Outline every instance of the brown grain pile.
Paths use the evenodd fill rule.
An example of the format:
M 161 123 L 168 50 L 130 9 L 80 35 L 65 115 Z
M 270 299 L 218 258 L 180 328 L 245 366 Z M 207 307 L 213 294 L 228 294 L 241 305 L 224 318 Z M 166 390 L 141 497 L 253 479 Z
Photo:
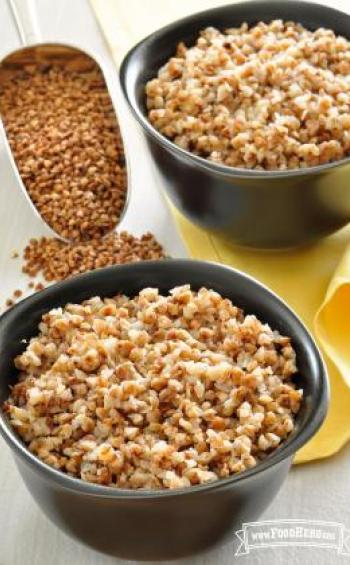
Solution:
M 139 238 L 124 231 L 119 233 L 113 232 L 104 237 L 86 242 L 78 242 L 74 244 L 69 244 L 54 238 L 31 239 L 23 254 L 24 264 L 22 268 L 23 272 L 33 277 L 40 273 L 47 282 L 58 281 L 88 271 L 108 266 L 144 260 L 160 259 L 165 256 L 164 250 L 151 233 L 146 233 Z
M 31 339 L 25 350 L 15 361 L 20 377 L 4 407 L 12 424 L 32 452 L 46 463 L 71 475 L 93 483 L 123 488 L 171 488 L 186 487 L 219 479 L 255 466 L 285 440 L 294 428 L 294 420 L 300 406 L 302 391 L 295 388 L 292 378 L 296 372 L 295 353 L 290 341 L 252 315 L 246 315 L 229 300 L 206 288 L 194 291 L 188 285 L 172 289 L 166 297 L 153 288 L 145 288 L 133 299 L 120 295 L 110 299 L 93 298 L 82 303 L 54 309 L 43 316 L 38 336 Z
M 70 244 L 55 238 L 31 239 L 23 254 L 23 272 L 32 277 L 40 274 L 46 282 L 62 280 L 74 275 L 102 267 L 149 259 L 159 259 L 165 256 L 164 250 L 152 234 L 146 233 L 139 238 L 126 232 L 116 233 L 114 229 L 124 209 L 127 186 L 126 169 L 122 142 L 112 103 L 99 67 L 78 72 L 68 68 L 63 69 L 53 65 L 47 66 L 37 64 L 7 76 L 0 85 L 0 110 L 5 126 L 8 139 L 22 179 L 33 202 L 46 222 L 62 237 L 68 239 Z M 22 290 L 17 290 L 5 302 L 5 307 L 11 307 L 22 295 Z M 38 291 L 45 287 L 41 282 L 29 284 L 28 288 Z M 19 257 L 16 251 L 11 257 Z
M 111 100 L 102 75 L 98 67 L 85 73 L 54 67 L 32 66 L 0 84 L 0 110 L 10 145 L 23 181 L 32 200 L 47 223 L 62 237 L 71 240 L 85 240 L 102 236 L 114 229 L 119 220 L 124 207 L 126 191 L 126 172 L 122 142 Z
M 157 77 L 147 83 L 146 91 L 149 119 L 156 129 L 184 149 L 215 162 L 234 167 L 267 170 L 315 166 L 344 158 L 350 154 L 350 42 L 342 36 L 336 36 L 332 30 L 321 28 L 311 32 L 298 23 L 275 20 L 267 24 L 261 22 L 250 28 L 247 23 L 222 32 L 210 27 L 201 32 L 194 46 L 188 47 L 180 43 L 174 56 L 159 70 Z

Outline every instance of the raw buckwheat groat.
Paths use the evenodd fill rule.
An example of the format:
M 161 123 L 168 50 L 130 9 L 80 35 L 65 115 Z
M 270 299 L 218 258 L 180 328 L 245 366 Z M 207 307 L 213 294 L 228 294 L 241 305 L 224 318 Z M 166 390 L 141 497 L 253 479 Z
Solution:
M 88 72 L 80 72 L 53 66 L 49 68 L 38 65 L 15 75 L 2 83 L 0 90 L 0 110 L 10 145 L 22 179 L 33 202 L 46 222 L 60 235 L 69 240 L 78 241 L 101 237 L 115 228 L 124 209 L 127 184 L 123 146 L 118 125 L 110 97 L 102 75 L 98 67 Z
M 295 389 L 291 376 L 296 372 L 295 353 L 288 337 L 282 336 L 252 315 L 247 315 L 216 292 L 202 287 L 198 292 L 182 285 L 163 297 L 156 288 L 145 288 L 133 299 L 120 295 L 109 299 L 93 298 L 82 303 L 55 309 L 43 316 L 38 337 L 32 338 L 26 349 L 15 361 L 21 375 L 4 406 L 12 424 L 32 452 L 49 465 L 90 482 L 122 488 L 147 488 L 154 489 L 186 487 L 219 479 L 255 466 L 284 440 L 294 428 L 294 416 L 299 409 L 303 391 Z
M 31 239 L 23 254 L 24 264 L 21 270 L 30 276 L 35 276 L 41 272 L 45 280 L 49 282 L 63 280 L 72 276 L 99 268 L 132 262 L 161 259 L 165 257 L 165 251 L 156 239 L 154 235 L 148 232 L 139 237 L 134 236 L 126 231 L 110 233 L 103 238 L 94 239 L 87 242 L 68 244 L 57 239 L 51 238 Z
M 154 235 L 148 232 L 139 237 L 133 235 L 125 231 L 111 233 L 102 238 L 96 238 L 85 242 L 67 243 L 55 238 L 49 238 L 43 237 L 39 239 L 32 238 L 24 250 L 22 271 L 31 277 L 41 275 L 46 283 L 63 280 L 76 275 L 104 267 L 146 260 L 157 260 L 165 257 L 165 251 L 156 239 Z M 5 307 L 10 308 L 22 297 L 23 292 L 19 288 L 5 303 Z M 39 291 L 44 288 L 44 283 L 30 281 L 27 288 Z
M 250 28 L 245 22 L 238 28 L 232 28 L 222 32 L 210 27 L 202 31 L 194 46 L 186 47 L 182 42 L 178 45 L 176 53 L 159 71 L 157 77 L 147 83 L 146 90 L 149 119 L 156 129 L 183 148 L 197 155 L 228 166 L 270 170 L 313 166 L 341 159 L 350 154 L 350 41 L 328 29 L 307 30 L 300 24 L 276 20 L 266 24 L 261 22 Z

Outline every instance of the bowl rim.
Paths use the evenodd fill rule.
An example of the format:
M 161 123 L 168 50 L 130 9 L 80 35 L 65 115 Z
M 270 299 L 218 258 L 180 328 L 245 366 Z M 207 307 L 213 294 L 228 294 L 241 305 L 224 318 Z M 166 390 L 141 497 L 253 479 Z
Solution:
M 95 484 L 69 475 L 48 465 L 32 454 L 11 425 L 0 404 L 0 433 L 15 455 L 37 471 L 48 481 L 52 481 L 61 488 L 88 495 L 114 499 L 157 499 L 182 495 L 194 495 L 219 489 L 232 484 L 248 481 L 260 473 L 270 469 L 289 458 L 314 435 L 324 421 L 327 412 L 329 400 L 329 383 L 325 363 L 312 335 L 294 311 L 276 293 L 253 277 L 241 271 L 220 263 L 191 259 L 163 259 L 112 266 L 88 272 L 57 283 L 24 299 L 0 316 L 0 336 L 6 326 L 25 315 L 27 306 L 39 305 L 43 300 L 57 298 L 61 291 L 73 285 L 77 287 L 81 281 L 87 281 L 92 286 L 91 296 L 93 296 L 94 280 L 105 276 L 107 278 L 117 272 L 140 271 L 164 265 L 165 270 L 170 263 L 177 271 L 195 262 L 211 272 L 223 272 L 253 283 L 257 291 L 271 297 L 275 303 L 279 304 L 288 315 L 297 324 L 307 340 L 315 362 L 317 382 L 317 396 L 314 400 L 312 413 L 303 425 L 290 440 L 283 441 L 282 445 L 254 467 L 239 473 L 209 483 L 176 489 L 153 490 L 149 489 L 125 489 Z M 62 305 L 66 304 L 62 299 Z
M 182 26 L 195 21 L 199 17 L 203 17 L 220 12 L 224 9 L 237 8 L 249 4 L 254 11 L 254 6 L 268 6 L 280 4 L 280 0 L 245 0 L 200 11 L 175 21 L 158 29 L 135 44 L 124 56 L 119 71 L 119 78 L 123 95 L 133 115 L 145 131 L 162 147 L 175 154 L 183 160 L 192 162 L 201 168 L 211 172 L 224 176 L 244 178 L 268 179 L 275 178 L 298 177 L 313 174 L 320 174 L 330 169 L 350 163 L 350 156 L 334 161 L 319 165 L 292 169 L 258 170 L 239 167 L 232 167 L 209 160 L 182 148 L 159 132 L 150 122 L 141 109 L 138 103 L 130 98 L 127 83 L 128 70 L 132 60 L 143 47 Z M 350 15 L 340 10 L 319 3 L 302 0 L 288 0 L 288 5 L 295 6 L 296 11 L 301 5 L 342 17 L 350 20 Z M 348 39 L 350 42 L 350 31 Z

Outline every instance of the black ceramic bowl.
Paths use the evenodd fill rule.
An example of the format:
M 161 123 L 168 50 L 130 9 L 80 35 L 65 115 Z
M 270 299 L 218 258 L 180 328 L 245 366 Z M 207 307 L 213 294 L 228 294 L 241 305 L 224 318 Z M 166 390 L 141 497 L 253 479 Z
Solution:
M 176 285 L 190 283 L 195 289 L 205 285 L 218 291 L 248 312 L 253 313 L 283 333 L 292 337 L 300 373 L 297 377 L 298 384 L 305 390 L 301 409 L 297 416 L 295 429 L 285 443 L 256 467 L 240 474 L 209 484 L 171 491 L 142 491 L 115 489 L 92 484 L 70 477 L 46 465 L 29 452 L 10 425 L 4 413 L 0 411 L 0 431 L 12 451 L 21 475 L 35 500 L 49 518 L 67 533 L 97 550 L 128 559 L 147 560 L 177 558 L 204 550 L 225 539 L 233 540 L 235 530 L 241 528 L 243 522 L 256 520 L 275 496 L 286 476 L 294 454 L 317 430 L 325 417 L 328 398 L 327 377 L 321 357 L 310 335 L 295 314 L 273 293 L 248 276 L 229 268 L 217 264 L 188 260 L 164 260 L 108 268 L 86 274 L 55 285 L 22 301 L 0 318 L 0 404 L 8 397 L 10 385 L 17 380 L 12 359 L 26 347 L 22 340 L 37 334 L 37 327 L 42 314 L 52 308 L 71 302 L 78 302 L 95 295 L 112 296 L 121 291 L 131 296 L 147 286 L 157 287 L 166 292 Z
M 252 24 L 262 20 L 268 22 L 276 18 L 296 21 L 313 30 L 319 27 L 327 27 L 350 39 L 350 15 L 321 5 L 300 1 L 261 0 L 235 3 L 192 15 L 159 30 L 139 43 L 126 55 L 120 70 L 122 90 L 133 113 L 142 128 L 167 193 L 175 205 L 193 222 L 244 246 L 272 248 L 293 247 L 310 243 L 341 228 L 350 221 L 350 158 L 321 166 L 285 171 L 258 171 L 235 168 L 213 163 L 182 149 L 156 131 L 147 118 L 144 89 L 148 80 L 156 76 L 159 68 L 173 55 L 178 41 L 184 41 L 188 46 L 193 44 L 200 30 L 208 26 L 214 26 L 220 29 L 240 25 L 243 21 Z

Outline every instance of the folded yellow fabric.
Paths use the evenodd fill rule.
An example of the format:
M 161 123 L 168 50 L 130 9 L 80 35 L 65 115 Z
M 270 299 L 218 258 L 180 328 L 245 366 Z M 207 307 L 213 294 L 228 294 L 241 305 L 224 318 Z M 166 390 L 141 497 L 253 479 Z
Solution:
M 342 375 L 348 386 L 350 386 L 350 246 L 348 246 L 336 270 L 330 283 L 324 300 L 315 316 L 315 332 L 324 350 L 327 354 L 334 362 L 338 370 Z
M 246 272 L 255 277 L 279 294 L 300 316 L 318 340 L 325 354 L 331 383 L 331 403 L 326 421 L 314 438 L 298 452 L 294 462 L 298 463 L 329 456 L 339 450 L 350 437 L 350 226 L 314 246 L 299 251 L 269 252 L 244 250 L 236 248 L 190 223 L 174 210 L 179 227 L 190 254 L 195 258 L 217 261 L 227 264 Z M 90 0 L 94 9 L 117 64 L 128 47 L 155 29 L 189 13 L 224 3 L 223 0 L 188 0 L 184 2 L 168 2 L 165 11 L 163 0 L 148 0 L 144 3 L 137 0 Z

